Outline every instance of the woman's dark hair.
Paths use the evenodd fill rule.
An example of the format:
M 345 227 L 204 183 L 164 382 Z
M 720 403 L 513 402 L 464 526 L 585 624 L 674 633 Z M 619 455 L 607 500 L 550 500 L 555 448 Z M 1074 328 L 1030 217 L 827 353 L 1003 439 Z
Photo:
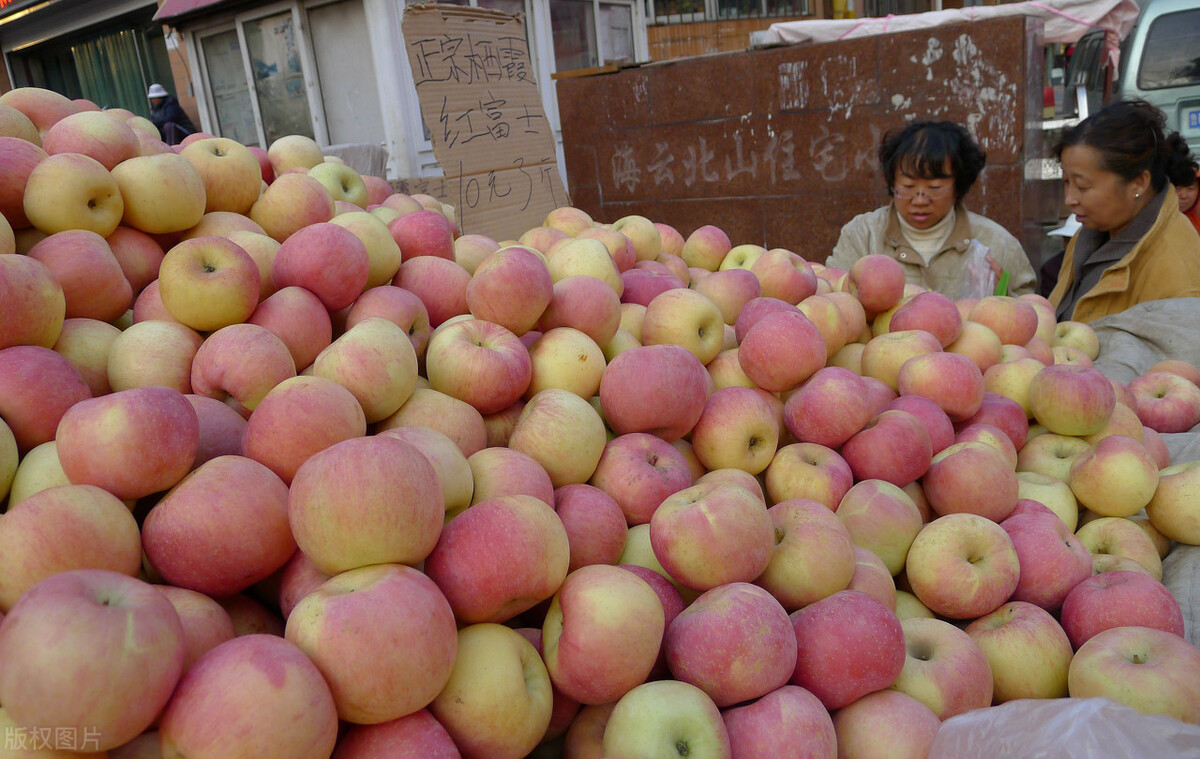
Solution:
M 878 154 L 883 175 L 890 194 L 898 171 L 916 178 L 954 178 L 956 199 L 964 197 L 978 177 L 986 162 L 986 155 L 965 127 L 954 122 L 938 122 L 915 122 L 902 129 L 889 131 L 882 140 Z
M 1062 152 L 1068 147 L 1082 145 L 1094 148 L 1101 156 L 1102 168 L 1116 174 L 1128 183 L 1148 170 L 1154 192 L 1160 192 L 1168 181 L 1190 172 L 1195 182 L 1194 164 L 1188 145 L 1178 133 L 1165 134 L 1166 118 L 1162 111 L 1144 100 L 1132 100 L 1113 103 L 1066 130 L 1055 148 L 1055 155 L 1061 163 Z
M 1200 182 L 1200 177 L 1197 173 L 1199 169 L 1196 161 L 1192 160 L 1190 155 L 1171 161 L 1167 167 L 1167 178 L 1176 188 L 1186 188 Z

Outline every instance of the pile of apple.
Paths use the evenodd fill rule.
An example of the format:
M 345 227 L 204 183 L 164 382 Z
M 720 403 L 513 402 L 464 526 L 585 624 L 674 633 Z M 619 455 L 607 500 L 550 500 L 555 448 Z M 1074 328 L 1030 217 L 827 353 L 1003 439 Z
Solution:
M 687 236 L 635 214 L 606 225 L 563 207 L 513 242 L 456 233 L 452 210 L 430 197 L 408 197 L 325 156 L 311 139 L 286 136 L 262 151 L 201 133 L 170 149 L 144 120 L 31 88 L 0 95 L 0 501 L 0 734 L 39 756 L 329 759 L 583 757 L 926 757 L 943 719 L 1019 698 L 1103 697 L 1200 725 L 1200 651 L 1184 640 L 1182 609 L 1160 580 L 1172 541 L 1200 546 L 1200 462 L 1173 465 L 1160 435 L 1200 424 L 1200 369 L 1169 360 L 1124 386 L 1092 367 L 1100 344 L 1088 324 L 1058 322 L 1047 300 L 1031 295 L 958 301 L 906 284 L 899 263 L 872 255 L 843 272 L 701 228 Z

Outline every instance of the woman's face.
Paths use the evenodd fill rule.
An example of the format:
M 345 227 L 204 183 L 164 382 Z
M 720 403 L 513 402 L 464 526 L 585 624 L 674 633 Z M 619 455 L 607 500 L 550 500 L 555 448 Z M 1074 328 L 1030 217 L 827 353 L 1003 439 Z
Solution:
M 1179 208 L 1181 212 L 1186 212 L 1194 206 L 1200 193 L 1200 182 L 1191 185 L 1190 187 L 1176 188 L 1179 204 Z
M 1102 157 L 1099 151 L 1088 145 L 1074 145 L 1064 148 L 1061 157 L 1065 203 L 1083 227 L 1113 234 L 1125 228 L 1148 201 L 1147 192 L 1149 184 L 1148 172 L 1137 179 L 1127 182 L 1117 174 L 1103 168 Z
M 953 177 L 927 178 L 920 178 L 907 175 L 899 169 L 892 189 L 894 201 L 898 213 L 908 224 L 917 229 L 927 229 L 935 225 L 947 216 L 953 208 L 957 200 L 954 189 L 954 181 Z

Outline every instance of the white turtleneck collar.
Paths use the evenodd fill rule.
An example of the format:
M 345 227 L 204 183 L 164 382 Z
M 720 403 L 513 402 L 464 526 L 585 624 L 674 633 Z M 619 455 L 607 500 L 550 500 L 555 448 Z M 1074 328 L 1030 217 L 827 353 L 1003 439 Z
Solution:
M 928 266 L 936 255 L 943 250 L 945 244 L 954 227 L 956 219 L 956 208 L 951 208 L 950 212 L 941 220 L 927 229 L 919 229 L 909 224 L 901 214 L 897 213 L 902 232 L 905 239 Z

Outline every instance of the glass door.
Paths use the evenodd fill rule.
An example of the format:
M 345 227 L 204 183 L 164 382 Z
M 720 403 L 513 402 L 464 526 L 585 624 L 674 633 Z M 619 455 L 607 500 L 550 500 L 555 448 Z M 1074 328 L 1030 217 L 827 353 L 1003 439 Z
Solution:
M 268 146 L 279 137 L 292 134 L 301 134 L 315 139 L 293 14 L 288 11 L 270 17 L 248 20 L 242 24 L 242 28 L 265 138 Z
M 247 146 L 261 144 L 256 123 L 239 40 L 236 28 L 201 38 L 201 47 L 217 123 L 217 135 L 238 141 Z

